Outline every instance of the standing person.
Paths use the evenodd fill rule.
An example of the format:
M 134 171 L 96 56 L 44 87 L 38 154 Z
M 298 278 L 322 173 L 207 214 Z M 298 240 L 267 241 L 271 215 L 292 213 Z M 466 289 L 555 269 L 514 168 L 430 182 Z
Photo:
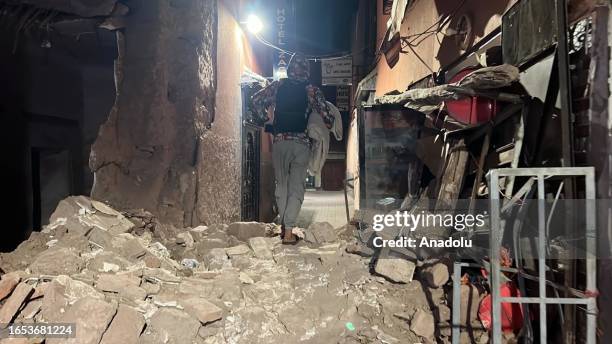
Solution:
M 310 139 L 306 132 L 309 113 L 314 112 L 320 114 L 328 128 L 331 128 L 334 118 L 330 114 L 323 94 L 320 89 L 309 82 L 310 70 L 308 61 L 301 55 L 295 54 L 290 61 L 287 70 L 287 78 L 275 81 L 255 94 L 252 99 L 257 121 L 261 124 L 270 121 L 268 111 L 271 107 L 275 110 L 272 122 L 272 132 L 274 136 L 272 150 L 275 179 L 275 195 L 282 231 L 281 236 L 284 244 L 293 244 L 298 241 L 293 232 L 303 200 L 305 190 L 304 186 L 310 154 Z

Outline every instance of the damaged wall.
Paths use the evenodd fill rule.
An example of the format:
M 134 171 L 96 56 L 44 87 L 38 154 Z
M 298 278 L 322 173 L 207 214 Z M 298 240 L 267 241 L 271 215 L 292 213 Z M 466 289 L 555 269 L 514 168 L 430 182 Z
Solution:
M 232 9 L 223 1 L 219 1 L 218 8 L 218 22 L 217 61 L 221 62 L 217 65 L 216 114 L 212 128 L 203 135 L 199 155 L 201 163 L 198 173 L 199 182 L 197 212 L 198 219 L 205 223 L 219 223 L 240 220 L 241 164 L 241 144 L 240 137 L 241 115 L 240 78 L 242 70 L 241 53 L 240 27 L 231 14 Z
M 119 208 L 144 208 L 155 212 L 163 221 L 186 226 L 202 222 L 198 216 L 208 210 L 205 198 L 218 196 L 195 191 L 207 188 L 202 184 L 212 181 L 204 177 L 204 153 L 212 150 L 207 146 L 206 131 L 214 116 L 215 96 L 215 61 L 217 2 L 207 0 L 189 1 L 139 0 L 129 2 L 130 11 L 124 33 L 118 32 L 119 44 L 119 57 L 116 64 L 116 74 L 118 93 L 107 122 L 101 127 L 98 138 L 92 148 L 89 167 L 96 173 L 92 194 L 94 198 L 107 201 Z

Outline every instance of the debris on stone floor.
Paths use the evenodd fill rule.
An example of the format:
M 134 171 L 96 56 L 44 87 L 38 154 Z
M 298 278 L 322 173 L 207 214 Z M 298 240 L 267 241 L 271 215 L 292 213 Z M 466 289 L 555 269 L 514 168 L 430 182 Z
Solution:
M 79 195 L 62 200 L 44 230 L 33 234 L 13 252 L 0 254 L 0 268 L 5 272 L 0 279 L 0 323 L 76 323 L 78 330 L 75 339 L 47 339 L 46 343 L 397 343 L 450 343 L 449 273 L 446 263 L 433 261 L 421 266 L 400 258 L 377 258 L 375 252 L 367 252 L 346 240 L 349 227 L 342 228 L 342 236 L 328 223 L 316 223 L 303 231 L 308 239 L 295 246 L 281 246 L 277 225 L 252 222 L 240 222 L 181 229 L 163 225 L 144 211 L 119 212 L 101 203 Z M 462 322 L 477 328 L 476 310 L 480 296 L 475 288 L 462 289 L 462 303 L 477 302 L 462 317 Z M 476 331 L 471 335 L 477 340 L 486 332 Z

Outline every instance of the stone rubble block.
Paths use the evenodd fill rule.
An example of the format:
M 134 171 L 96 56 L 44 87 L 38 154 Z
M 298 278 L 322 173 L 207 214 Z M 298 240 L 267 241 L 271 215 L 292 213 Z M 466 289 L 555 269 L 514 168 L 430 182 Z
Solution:
M 272 252 L 268 245 L 268 242 L 262 237 L 255 237 L 248 240 L 249 245 L 253 251 L 256 257 L 262 259 L 271 259 L 273 256 Z
M 205 299 L 201 298 L 190 298 L 178 301 L 187 313 L 196 318 L 203 324 L 205 324 L 216 321 L 222 318 L 223 314 L 223 310 Z
M 305 232 L 305 236 L 304 240 L 311 243 L 321 244 L 334 242 L 338 240 L 337 234 L 334 228 L 330 223 L 326 222 L 316 222 L 311 224 Z
M 123 289 L 130 286 L 139 287 L 140 285 L 140 279 L 129 275 L 100 274 L 96 283 L 96 288 L 103 291 L 119 293 Z
M 376 273 L 385 277 L 394 282 L 401 283 L 408 283 L 412 281 L 413 274 L 416 267 L 414 263 L 405 259 L 398 258 L 394 257 L 390 257 L 386 258 L 378 258 L 375 267 L 375 271 Z
M 25 283 L 21 283 L 16 286 L 11 295 L 0 308 L 0 328 L 4 328 L 8 323 L 10 323 L 15 316 L 22 305 L 26 300 L 33 292 L 33 287 Z
M 170 343 L 174 344 L 189 343 L 194 343 L 199 329 L 202 324 L 184 311 L 173 308 L 161 308 L 152 315 L 144 332 L 139 339 L 139 344 L 149 344 Z
M 117 304 L 113 302 L 111 303 L 91 297 L 84 297 L 76 302 L 70 308 L 60 319 L 60 323 L 74 323 L 76 326 L 76 336 L 73 338 L 48 338 L 45 343 L 52 344 L 98 344 L 107 328 L 117 311 Z
M 251 238 L 258 237 L 262 237 L 266 235 L 266 224 L 257 222 L 235 222 L 230 224 L 227 230 L 227 233 L 233 236 L 242 241 L 247 241 Z
M 210 270 L 220 270 L 224 268 L 231 267 L 231 263 L 227 254 L 226 253 L 225 249 L 221 248 L 213 248 L 204 256 L 203 261 L 204 265 Z
M 192 248 L 194 245 L 195 241 L 192 235 L 187 231 L 177 234 L 177 236 L 176 243 L 183 246 L 188 248 Z
M 419 336 L 428 339 L 433 339 L 435 331 L 435 323 L 433 315 L 429 312 L 419 309 L 414 315 L 410 323 L 410 330 Z
M 29 269 L 32 274 L 41 275 L 71 275 L 79 272 L 84 268 L 85 264 L 84 259 L 80 257 L 76 249 L 60 247 L 54 247 L 39 254 L 30 265 Z
M 448 282 L 449 278 L 449 270 L 447 265 L 442 263 L 437 263 L 423 269 L 421 273 L 422 279 L 424 279 L 431 288 L 438 288 L 444 285 Z
M 117 312 L 110 325 L 104 334 L 100 343 L 101 344 L 114 344 L 118 343 L 127 344 L 137 344 L 141 333 L 145 325 L 145 320 L 142 314 L 141 314 L 134 308 L 121 304 L 118 308 Z
M 91 228 L 97 228 L 108 231 L 112 234 L 117 234 L 129 232 L 133 229 L 134 224 L 117 211 L 102 203 L 91 199 L 85 196 L 72 196 L 60 201 L 50 219 L 50 223 L 64 223 L 64 226 L 71 232 L 85 233 Z
M 233 257 L 231 256 L 242 255 L 247 254 L 251 252 L 250 247 L 244 244 L 241 244 L 236 246 L 225 248 L 225 250 L 228 256 Z
M 6 274 L 2 276 L 2 279 L 0 279 L 0 301 L 1 301 L 11 294 L 11 293 L 15 288 L 21 280 L 21 278 L 16 272 L 12 272 Z

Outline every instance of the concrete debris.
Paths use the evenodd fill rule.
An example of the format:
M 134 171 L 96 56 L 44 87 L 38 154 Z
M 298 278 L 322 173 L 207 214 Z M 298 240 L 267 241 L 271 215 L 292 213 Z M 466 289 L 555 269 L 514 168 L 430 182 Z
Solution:
M 246 245 L 242 244 L 240 245 L 226 248 L 225 250 L 228 256 L 233 257 L 231 256 L 242 255 L 247 254 L 251 252 L 250 248 Z
M 412 279 L 414 273 L 415 267 L 414 263 L 404 259 L 400 258 L 390 257 L 385 258 L 378 258 L 375 267 L 375 272 L 385 277 L 394 282 L 401 283 L 409 283 Z
M 478 312 L 478 308 L 481 300 L 478 289 L 472 285 L 466 284 L 461 285 L 461 324 L 469 325 L 477 319 Z
M 189 248 L 193 247 L 194 243 L 195 243 L 194 239 L 191 234 L 187 231 L 178 234 L 177 237 L 176 243 L 185 247 Z
M 272 257 L 272 252 L 269 247 L 267 242 L 264 238 L 260 237 L 256 237 L 248 240 L 249 244 L 249 245 L 253 251 L 256 257 L 262 259 L 271 259 Z
M 432 288 L 438 288 L 444 285 L 448 282 L 449 278 L 449 270 L 447 265 L 442 263 L 437 263 L 423 269 L 421 273 L 422 277 L 428 284 Z
M 113 344 L 117 343 L 130 344 L 137 344 L 141 333 L 145 325 L 145 320 L 142 314 L 141 314 L 134 308 L 121 304 L 118 308 L 116 314 L 109 327 L 104 334 L 100 343 L 103 344 Z
M 210 302 L 202 298 L 188 298 L 190 299 L 181 300 L 180 303 L 183 307 L 185 311 L 199 320 L 203 324 L 205 324 L 216 321 L 222 318 L 223 313 L 222 309 L 218 307 Z
M 0 328 L 5 328 L 8 323 L 10 323 L 15 316 L 17 312 L 24 302 L 33 291 L 33 288 L 29 285 L 24 283 L 20 283 L 13 291 L 11 295 L 3 305 L 0 309 Z
M 352 247 L 327 223 L 314 224 L 304 231 L 316 245 L 282 245 L 278 236 L 270 236 L 279 226 L 253 222 L 237 222 L 228 226 L 220 224 L 191 228 L 174 228 L 163 225 L 143 211 L 118 212 L 107 206 L 84 197 L 70 197 L 59 204 L 51 224 L 41 233 L 34 234 L 14 252 L 0 254 L 0 271 L 8 272 L 0 277 L 0 323 L 77 323 L 76 339 L 47 338 L 45 343 L 205 343 L 209 344 L 284 343 L 414 343 L 432 339 L 435 326 L 449 327 L 450 315 L 444 289 L 444 270 L 434 265 L 420 273 L 423 283 L 412 279 L 416 263 L 400 257 L 379 257 L 375 262 L 373 274 L 369 270 L 371 254 L 366 246 Z M 58 240 L 51 248 L 44 244 L 51 240 Z M 473 307 L 468 320 L 475 316 L 477 307 Z M 436 324 L 431 314 L 439 314 Z M 438 307 L 430 313 L 427 307 Z
M 227 230 L 227 233 L 233 236 L 242 241 L 246 241 L 254 237 L 262 237 L 266 235 L 266 225 L 262 223 L 254 222 L 235 222 L 230 224 Z
M 85 264 L 84 260 L 79 256 L 78 252 L 74 249 L 58 247 L 54 247 L 39 254 L 30 265 L 29 268 L 30 272 L 34 274 L 57 275 L 71 275 L 79 272 L 84 268 Z
M 11 293 L 20 281 L 21 277 L 16 273 L 10 273 L 3 275 L 1 279 L 0 280 L 0 301 L 1 301 L 9 295 L 11 294 Z
M 369 257 L 373 256 L 375 252 L 373 249 L 361 244 L 357 243 L 355 243 L 347 245 L 346 250 L 347 253 L 355 254 L 364 257 Z
M 96 288 L 103 291 L 119 293 L 122 289 L 132 286 L 139 287 L 141 280 L 134 276 L 126 275 L 122 275 L 114 274 L 116 275 L 108 274 L 103 274 L 99 276 L 96 284 Z
M 203 261 L 206 267 L 210 270 L 220 270 L 226 267 L 232 266 L 230 262 L 225 250 L 221 248 L 212 248 L 205 257 Z
M 330 223 L 326 222 L 317 222 L 311 224 L 305 232 L 305 236 L 304 240 L 308 242 L 319 244 L 328 243 L 337 241 L 337 236 L 336 232 L 334 228 Z
M 419 336 L 428 339 L 432 339 L 434 335 L 435 331 L 435 323 L 433 315 L 429 312 L 419 309 L 415 314 L 412 319 L 410 325 L 410 330 Z
M 101 339 L 109 324 L 115 315 L 117 310 L 117 304 L 103 301 L 95 298 L 87 297 L 78 300 L 59 320 L 62 323 L 75 324 L 77 330 L 74 338 L 50 338 L 45 341 L 50 344 L 66 344 L 70 343 L 79 344 L 96 344 L 100 343 Z
M 129 232 L 134 228 L 134 224 L 125 217 L 124 215 L 100 202 L 95 201 L 83 196 L 71 196 L 61 201 L 50 219 L 50 226 L 59 222 L 65 223 L 65 227 L 73 231 L 78 231 L 84 233 L 92 227 L 103 229 L 108 231 L 113 234 L 117 234 Z
M 164 343 L 171 344 L 194 343 L 199 329 L 201 325 L 199 321 L 194 318 L 184 311 L 172 308 L 162 308 L 154 314 L 140 339 L 140 344 L 153 344 Z

